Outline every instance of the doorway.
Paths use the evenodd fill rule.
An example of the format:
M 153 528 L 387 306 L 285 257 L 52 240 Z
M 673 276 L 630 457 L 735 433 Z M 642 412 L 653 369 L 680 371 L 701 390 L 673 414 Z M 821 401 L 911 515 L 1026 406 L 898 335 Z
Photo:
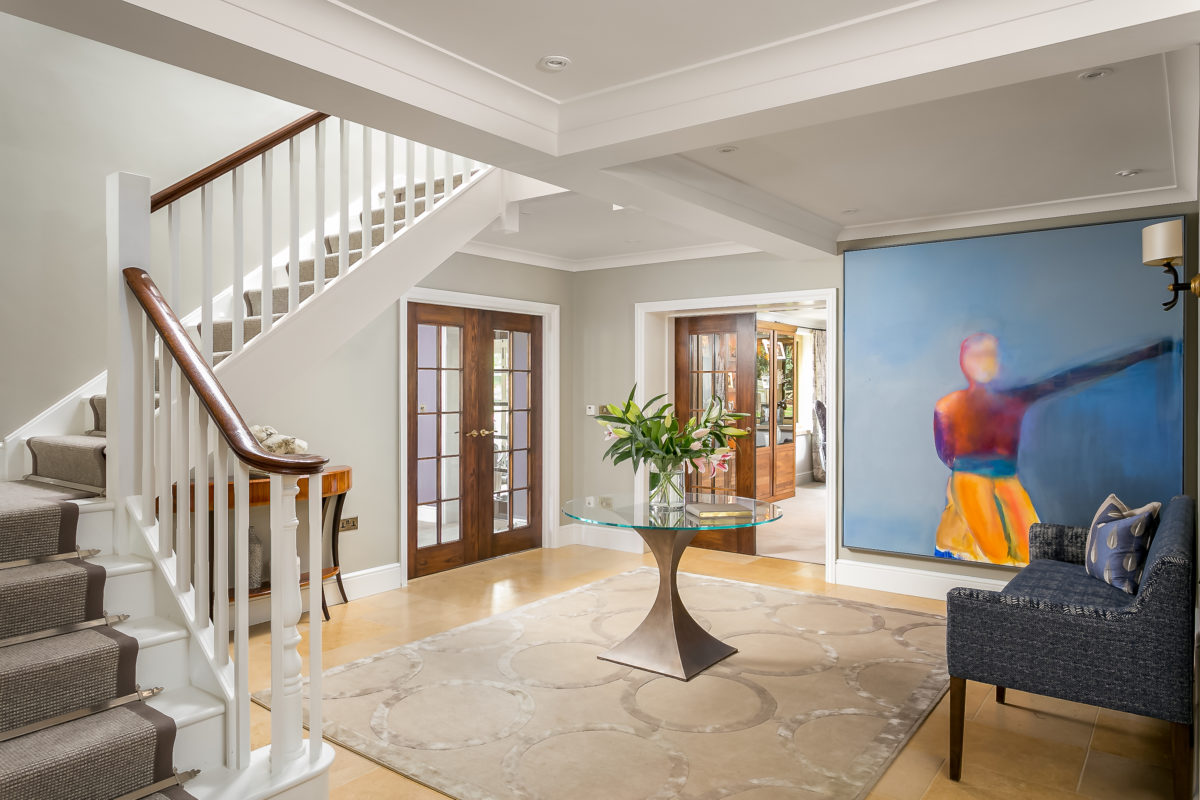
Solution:
M 542 545 L 542 322 L 541 317 L 509 312 L 409 302 L 407 326 L 407 462 L 408 578 L 421 576 Z

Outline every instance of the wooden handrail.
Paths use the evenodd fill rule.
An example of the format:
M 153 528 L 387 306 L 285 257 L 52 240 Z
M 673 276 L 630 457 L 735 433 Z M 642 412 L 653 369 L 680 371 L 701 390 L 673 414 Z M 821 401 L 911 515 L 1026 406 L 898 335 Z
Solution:
M 203 169 L 152 196 L 150 209 L 152 213 L 166 206 L 238 167 L 312 127 L 330 116 L 323 112 L 312 112 Z
M 254 437 L 242 417 L 149 275 L 141 268 L 131 267 L 123 270 L 126 283 L 160 335 L 165 352 L 177 362 L 184 376 L 238 458 L 249 466 L 265 472 L 298 475 L 311 475 L 319 472 L 329 460 L 322 456 L 310 454 L 278 455 L 266 451 Z

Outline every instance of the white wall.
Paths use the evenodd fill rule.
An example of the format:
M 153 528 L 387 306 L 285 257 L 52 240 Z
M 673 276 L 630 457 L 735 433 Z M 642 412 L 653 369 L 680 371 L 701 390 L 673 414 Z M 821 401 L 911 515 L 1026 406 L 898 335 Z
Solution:
M 6 264 L 0 277 L 0 316 L 9 342 L 0 352 L 0 434 L 10 431 L 104 369 L 105 290 L 104 183 L 106 174 L 119 170 L 148 175 L 155 192 L 306 113 L 294 105 L 14 17 L 0 14 L 0 188 L 0 227 Z

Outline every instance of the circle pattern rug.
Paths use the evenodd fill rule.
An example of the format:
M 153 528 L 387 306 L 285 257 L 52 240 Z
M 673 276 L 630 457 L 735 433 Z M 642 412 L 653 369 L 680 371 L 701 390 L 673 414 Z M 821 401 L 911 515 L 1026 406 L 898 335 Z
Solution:
M 786 800 L 863 798 L 947 688 L 944 617 L 681 572 L 678 579 L 685 604 L 703 627 L 739 651 L 686 683 L 597 659 L 597 655 L 621 640 L 644 616 L 655 596 L 657 571 L 643 567 L 324 672 L 324 735 L 337 743 L 459 800 L 575 800 L 584 796 L 612 800 Z

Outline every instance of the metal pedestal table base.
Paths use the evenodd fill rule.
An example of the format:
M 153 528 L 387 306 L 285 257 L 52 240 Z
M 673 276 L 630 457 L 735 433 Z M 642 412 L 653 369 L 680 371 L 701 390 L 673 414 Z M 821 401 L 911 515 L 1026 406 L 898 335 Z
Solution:
M 598 658 L 683 680 L 689 680 L 707 668 L 738 651 L 706 632 L 691 616 L 684 606 L 678 591 L 677 580 L 678 565 L 684 550 L 699 531 L 636 528 L 654 555 L 659 569 L 659 588 L 654 604 L 638 628 L 623 641 L 602 654 Z

